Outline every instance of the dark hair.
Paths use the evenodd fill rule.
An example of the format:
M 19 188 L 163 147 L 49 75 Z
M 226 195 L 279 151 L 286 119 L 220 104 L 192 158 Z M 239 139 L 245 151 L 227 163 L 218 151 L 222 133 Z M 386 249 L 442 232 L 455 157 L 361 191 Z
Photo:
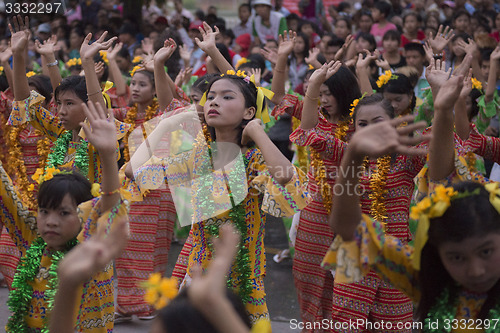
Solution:
M 164 328 L 168 332 L 199 333 L 197 332 L 212 333 L 216 333 L 218 332 L 214 326 L 193 306 L 189 300 L 186 287 L 171 301 L 169 305 L 161 309 L 159 315 Z M 228 288 L 226 295 L 228 299 L 240 318 L 248 328 L 251 328 L 251 322 L 243 304 L 239 298 L 232 292 Z
M 423 320 L 440 295 L 441 291 L 445 288 L 450 288 L 451 297 L 457 297 L 459 289 L 454 280 L 445 268 L 440 258 L 438 250 L 441 245 L 446 242 L 461 242 L 468 238 L 485 236 L 492 233 L 500 233 L 499 214 L 491 204 L 489 200 L 489 194 L 482 185 L 471 181 L 456 183 L 453 187 L 458 193 L 471 192 L 479 188 L 480 194 L 452 200 L 449 207 L 441 217 L 431 219 L 428 232 L 428 240 L 421 253 L 421 267 L 418 277 L 421 289 L 421 298 L 416 312 L 418 320 Z M 486 319 L 490 309 L 497 304 L 500 294 L 500 281 L 488 292 L 488 296 L 479 313 L 478 319 Z
M 379 104 L 384 110 L 392 120 L 395 116 L 395 111 L 391 104 L 388 100 L 384 99 L 383 95 L 379 93 L 368 96 L 366 96 L 359 101 L 354 111 L 353 116 L 353 120 L 355 121 L 357 117 L 360 107 L 370 105 L 374 105 Z
M 383 14 L 385 15 L 383 16 L 387 19 L 390 14 L 393 6 L 385 1 L 378 1 L 374 4 L 374 8 L 378 9 L 382 15 Z
M 105 65 L 103 67 L 104 69 L 102 77 L 98 80 L 101 82 L 105 82 L 108 80 L 109 74 L 109 70 L 108 66 L 100 53 L 97 53 L 94 57 L 94 62 L 96 63 L 101 62 Z
M 155 83 L 154 74 L 151 72 L 146 70 L 143 70 L 135 72 L 138 73 L 145 75 L 150 81 L 154 90 L 155 87 Z
M 412 112 L 415 107 L 416 99 L 414 91 L 414 87 L 410 79 L 406 75 L 399 73 L 397 73 L 392 75 L 391 79 L 381 88 L 383 93 L 384 92 L 399 94 L 411 95 L 411 101 L 409 107 Z
M 229 50 L 226 45 L 221 43 L 217 43 L 216 46 L 219 51 L 226 60 L 228 63 L 232 63 L 231 57 L 229 51 Z
M 486 49 L 481 49 L 480 54 L 481 52 L 481 64 L 485 61 L 489 61 L 492 53 L 493 51 L 493 49 L 489 48 L 484 48 Z
M 238 8 L 239 11 L 241 8 L 245 8 L 246 7 L 251 13 L 252 8 L 251 7 L 248 3 L 245 3 L 241 4 Z
M 415 17 L 416 18 L 418 23 L 420 23 L 422 22 L 422 18 L 421 15 L 413 11 L 408 11 L 410 12 L 405 13 L 403 17 L 403 26 L 405 23 L 407 18 L 411 16 Z
M 123 48 L 118 51 L 117 55 L 128 60 L 129 61 L 131 61 L 130 53 L 129 53 L 128 49 L 124 46 Z
M 212 72 L 211 74 L 207 74 L 198 78 L 193 84 L 191 88 L 191 90 L 195 89 L 201 91 L 199 92 L 203 93 L 208 90 L 207 89 L 210 82 L 212 80 L 216 77 L 220 75 Z
M 375 38 L 372 34 L 368 33 L 360 32 L 356 38 L 356 40 L 359 40 L 361 38 L 369 42 L 372 47 L 369 51 L 373 52 L 376 48 L 376 42 Z
M 466 15 L 469 20 L 471 19 L 471 15 L 470 14 L 467 10 L 463 9 L 460 9 L 456 11 L 453 16 L 452 21 L 453 23 L 458 17 Z
M 245 104 L 244 107 L 247 108 L 253 107 L 257 110 L 257 89 L 253 82 L 246 82 L 243 78 L 235 75 L 226 75 L 222 76 L 217 76 L 211 80 L 207 87 L 207 96 L 211 88 L 214 83 L 222 79 L 226 79 L 230 80 L 238 86 L 245 100 Z M 241 144 L 241 141 L 243 129 L 255 116 L 251 119 L 243 119 L 240 125 L 240 131 L 237 139 L 238 144 Z M 214 128 L 210 127 L 210 133 L 213 139 L 216 140 Z M 265 98 L 262 107 L 263 109 L 267 107 Z
M 422 44 L 421 43 L 413 42 L 408 42 L 404 47 L 405 51 L 418 51 L 421 55 L 425 57 L 425 50 Z
M 28 79 L 28 84 L 33 86 L 37 92 L 44 96 L 46 101 L 50 102 L 53 92 L 52 86 L 49 77 L 45 75 L 36 75 L 29 78 Z
M 57 174 L 52 179 L 45 181 L 40 185 L 37 199 L 39 208 L 52 209 L 57 209 L 60 205 L 66 195 L 69 194 L 76 205 L 92 199 L 93 197 L 91 193 L 91 185 L 86 177 L 77 172 L 73 172 L 68 174 Z
M 385 32 L 382 39 L 383 41 L 388 40 L 394 40 L 398 41 L 398 46 L 401 42 L 401 34 L 396 30 L 389 30 Z
M 339 22 L 340 21 L 345 21 L 348 29 L 349 29 L 350 32 L 352 29 L 352 25 L 350 19 L 349 19 L 346 17 L 340 17 L 336 20 L 335 24 Z
M 60 82 L 59 86 L 55 89 L 54 94 L 55 100 L 57 101 L 59 97 L 59 94 L 63 92 L 70 91 L 74 92 L 78 98 L 82 100 L 85 104 L 88 100 L 87 91 L 85 77 L 83 76 L 72 75 L 65 78 Z
M 350 106 L 353 101 L 361 97 L 361 92 L 358 83 L 357 79 L 354 75 L 346 66 L 342 65 L 339 69 L 333 76 L 326 80 L 324 84 L 327 86 L 330 92 L 335 98 L 337 102 L 337 109 L 340 114 L 340 117 L 344 119 L 347 118 L 350 112 Z
M 301 54 L 304 58 L 304 59 L 308 56 L 309 52 L 309 48 L 310 44 L 309 45 L 309 40 L 308 36 L 301 32 L 297 32 L 297 37 L 301 37 L 303 39 L 304 43 L 304 49 L 301 53 Z M 295 54 L 292 52 L 291 56 L 295 58 Z M 305 60 L 304 61 L 305 63 Z
M 327 43 L 327 47 L 335 46 L 342 47 L 343 43 L 344 45 L 345 40 L 336 36 L 332 36 L 333 38 L 329 41 Z
M 482 94 L 478 89 L 473 88 L 470 93 L 469 96 L 469 97 L 471 100 L 471 110 L 468 116 L 470 122 L 473 118 L 478 115 L 480 107 L 479 109 L 479 106 L 477 100 Z

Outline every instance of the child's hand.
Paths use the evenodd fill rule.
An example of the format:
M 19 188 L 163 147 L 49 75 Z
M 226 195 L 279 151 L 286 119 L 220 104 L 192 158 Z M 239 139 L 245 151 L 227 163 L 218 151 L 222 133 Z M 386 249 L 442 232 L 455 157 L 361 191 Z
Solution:
M 490 60 L 495 60 L 495 61 L 500 59 L 500 45 L 498 46 L 497 46 L 491 54 L 490 56 Z
M 192 51 L 189 51 L 188 47 L 186 45 L 183 45 L 179 46 L 179 51 L 181 59 L 185 62 L 183 63 L 189 64 L 191 60 Z
M 463 76 L 462 75 L 458 76 L 453 76 L 442 85 L 437 95 L 434 99 L 434 106 L 435 110 L 445 110 L 452 109 L 459 95 L 463 85 Z
M 336 60 L 341 61 L 345 54 L 345 53 L 354 40 L 354 38 L 353 36 L 349 34 L 346 38 L 345 42 L 344 43 L 340 49 L 337 52 L 334 58 Z
M 221 227 L 219 238 L 214 239 L 215 256 L 206 272 L 205 276 L 202 276 L 201 267 L 196 267 L 193 270 L 193 277 L 192 282 L 187 291 L 189 299 L 196 308 L 202 312 L 206 308 L 217 304 L 219 300 L 226 300 L 226 276 L 232 264 L 237 251 L 237 246 L 240 239 L 240 235 L 236 231 L 235 227 L 231 224 L 226 224 Z
M 215 26 L 215 31 L 205 22 L 203 22 L 203 27 L 200 27 L 199 30 L 202 35 L 203 39 L 203 41 L 201 41 L 197 38 L 195 38 L 195 42 L 197 43 L 198 47 L 206 53 L 209 53 L 206 51 L 210 51 L 215 49 L 216 47 L 215 37 L 219 34 L 219 30 L 217 26 Z
M 350 140 L 349 148 L 357 157 L 362 158 L 365 156 L 372 158 L 377 158 L 388 154 L 395 153 L 406 155 L 424 155 L 428 152 L 424 149 L 417 149 L 410 147 L 424 141 L 430 140 L 430 135 L 409 137 L 409 135 L 414 131 L 418 129 L 422 129 L 426 127 L 426 122 L 423 121 L 403 127 L 398 127 L 404 122 L 411 122 L 414 118 L 413 114 L 408 116 L 400 117 L 394 119 L 373 124 L 357 130 Z
M 437 34 L 433 37 L 431 32 L 429 43 L 432 48 L 434 54 L 436 54 L 441 53 L 448 43 L 453 37 L 454 36 L 453 29 L 451 29 L 447 26 L 443 31 L 443 25 L 440 25 Z
M 469 38 L 467 44 L 465 41 L 461 40 L 460 39 L 458 45 L 464 50 L 466 54 L 469 54 L 474 56 L 478 51 L 477 45 L 475 42 L 475 41 L 470 38 Z
M 88 240 L 83 242 L 78 245 L 65 255 L 58 267 L 58 275 L 60 280 L 77 286 L 87 281 L 91 276 L 105 268 L 111 261 L 119 256 L 125 248 L 129 237 L 128 218 L 126 216 L 118 218 L 114 221 L 108 236 L 106 237 L 104 233 L 104 228 L 99 229 L 97 233 Z
M 373 54 L 369 51 L 365 49 L 363 52 L 358 55 L 358 58 L 356 64 L 356 68 L 358 71 L 361 70 L 366 70 L 368 69 L 371 62 L 379 58 L 379 52 L 376 52 L 379 50 L 376 50 Z
M 290 55 L 293 50 L 296 40 L 297 33 L 292 31 L 293 30 L 289 30 L 288 33 L 284 30 L 283 35 L 279 34 L 279 39 L 278 56 L 286 56 Z
M 261 55 L 264 56 L 265 59 L 269 61 L 274 65 L 276 65 L 278 54 L 276 50 L 270 49 L 266 47 L 264 47 L 264 48 L 260 50 Z
M 54 54 L 57 50 L 58 52 L 60 47 L 57 43 L 57 37 L 56 35 L 52 35 L 49 39 L 45 41 L 44 41 L 42 45 L 39 40 L 35 40 L 35 48 L 38 53 L 42 55 L 47 55 Z
M 447 81 L 450 76 L 451 68 L 445 71 L 445 64 L 443 61 L 432 58 L 430 64 L 427 68 L 425 76 L 430 85 L 432 89 L 437 90 Z
M 468 75 L 465 77 L 464 78 L 463 86 L 460 92 L 460 98 L 462 101 L 467 98 L 472 90 L 472 69 L 470 69 Z
M 109 49 L 113 43 L 117 39 L 116 35 L 107 41 L 104 41 L 108 33 L 106 30 L 100 37 L 100 38 L 90 45 L 89 43 L 92 37 L 92 33 L 89 33 L 85 38 L 81 46 L 80 50 L 80 54 L 82 61 L 85 59 L 92 59 L 100 51 Z
M 312 64 L 317 61 L 317 58 L 320 52 L 319 48 L 313 47 L 315 48 L 310 49 L 308 55 L 305 59 L 305 62 L 308 64 L 314 65 Z
M 96 62 L 94 67 L 98 78 L 101 78 L 103 73 L 104 73 L 104 62 L 101 61 L 97 63 Z
M 116 152 L 117 138 L 114 117 L 112 111 L 108 114 L 100 104 L 89 101 L 87 104 L 82 104 L 86 116 L 90 126 L 84 123 L 80 123 L 80 124 L 84 130 L 87 140 L 96 148 L 100 155 L 104 154 L 115 154 Z
M 14 29 L 9 22 L 9 29 L 11 33 L 11 46 L 13 54 L 19 54 L 25 52 L 28 42 L 31 33 L 29 29 L 29 18 L 27 15 L 23 24 L 23 21 L 21 15 L 13 16 Z
M 321 85 L 322 84 L 339 70 L 342 64 L 340 61 L 331 61 L 330 63 L 326 63 L 324 64 L 318 69 L 314 71 L 309 80 L 310 84 L 317 84 Z
M 384 70 L 390 70 L 390 65 L 386 59 L 384 58 L 380 59 L 376 59 L 375 61 L 376 65 Z
M 120 51 L 123 47 L 123 43 L 121 42 L 119 43 L 118 43 L 113 47 L 109 48 L 107 51 L 107 57 L 109 61 L 113 61 L 116 60 L 116 57 Z
M 157 51 L 154 57 L 154 61 L 161 64 L 163 66 L 165 62 L 169 59 L 176 49 L 177 47 L 175 41 L 171 38 L 168 39 L 164 41 L 164 46 Z
M 154 53 L 154 48 L 153 41 L 148 37 L 147 37 L 142 41 L 141 42 L 141 47 L 143 51 L 144 54 Z
M 255 83 L 255 84 L 257 87 L 261 85 L 261 72 L 262 74 L 261 68 L 251 68 L 247 74 L 249 76 L 250 76 L 254 75 Z
M 258 135 L 266 135 L 264 132 L 263 124 L 261 120 L 261 119 L 256 118 L 252 120 L 243 128 L 241 143 L 244 147 L 248 142 L 252 141 L 256 141 L 252 138 L 255 138 L 257 134 Z

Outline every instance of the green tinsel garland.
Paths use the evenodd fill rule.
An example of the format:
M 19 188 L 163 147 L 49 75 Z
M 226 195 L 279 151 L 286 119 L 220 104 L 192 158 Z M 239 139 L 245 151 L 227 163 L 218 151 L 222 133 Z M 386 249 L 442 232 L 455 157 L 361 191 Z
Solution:
M 20 259 L 12 285 L 13 290 L 9 294 L 9 298 L 7 302 L 10 311 L 13 313 L 9 319 L 6 328 L 7 332 L 18 333 L 23 333 L 29 331 L 25 318 L 28 313 L 30 302 L 33 296 L 33 288 L 29 282 L 34 281 L 39 271 L 41 260 L 46 247 L 45 241 L 39 236 L 31 245 L 24 256 Z M 51 255 L 52 262 L 48 272 L 49 276 L 44 298 L 47 305 L 45 321 L 47 319 L 54 305 L 54 298 L 58 288 L 57 268 L 60 261 L 64 256 L 67 251 L 56 251 Z M 68 243 L 67 249 L 72 249 L 78 242 L 75 238 Z M 47 326 L 46 321 L 42 333 L 49 333 Z
M 234 199 L 234 194 L 229 185 L 228 179 L 224 178 L 228 189 L 231 204 L 233 208 L 229 212 L 230 219 L 234 224 L 241 236 L 236 257 L 234 273 L 236 277 L 234 281 L 232 276 L 228 276 L 227 285 L 230 289 L 237 285 L 237 292 L 244 305 L 250 301 L 250 295 L 252 291 L 252 283 L 250 279 L 251 274 L 249 250 L 245 244 L 245 240 L 248 232 L 243 203 L 236 205 Z M 212 200 L 213 183 L 211 177 L 205 177 L 205 182 L 198 191 L 198 206 L 204 210 L 206 216 L 212 216 L 215 211 L 215 206 Z M 208 159 L 199 170 L 203 170 L 201 174 L 206 175 L 211 174 L 213 169 L 212 156 L 213 158 L 211 144 L 207 139 L 208 151 Z M 206 222 L 202 230 L 209 236 L 218 236 L 220 224 L 215 222 L 211 223 Z M 244 155 L 244 168 L 241 164 L 237 164 L 240 170 L 235 170 L 237 174 L 246 174 L 246 169 L 249 163 L 248 159 Z M 207 246 L 212 250 L 212 243 Z M 209 192 L 203 194 L 203 190 Z
M 51 153 L 48 156 L 47 164 L 46 168 L 52 167 L 57 168 L 62 165 L 67 154 L 68 148 L 72 138 L 72 131 L 66 131 L 61 135 L 59 136 L 55 143 Z M 89 166 L 88 143 L 86 140 L 82 139 L 77 148 L 75 154 L 75 165 L 80 171 L 84 175 L 88 175 Z
M 458 296 L 455 297 L 456 300 L 450 301 L 450 293 L 449 288 L 445 288 L 438 298 L 436 303 L 430 310 L 425 319 L 424 332 L 434 333 L 451 332 L 451 327 L 457 311 L 458 303 Z M 498 319 L 500 315 L 500 304 L 498 304 L 489 310 L 489 319 Z M 491 326 L 483 331 L 486 333 L 493 333 L 498 331 L 498 325 L 489 325 Z M 438 323 L 437 328 L 431 328 L 429 323 Z M 445 330 L 445 325 L 451 326 L 449 330 Z

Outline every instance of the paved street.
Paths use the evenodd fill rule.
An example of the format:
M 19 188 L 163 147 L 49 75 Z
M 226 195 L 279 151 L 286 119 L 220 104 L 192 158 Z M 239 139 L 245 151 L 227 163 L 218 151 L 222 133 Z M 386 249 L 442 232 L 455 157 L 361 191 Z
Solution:
M 292 270 L 292 261 L 290 260 L 277 264 L 272 260 L 272 256 L 276 253 L 278 249 L 284 249 L 287 245 L 287 240 L 283 224 L 280 219 L 275 219 L 271 217 L 267 221 L 265 242 L 267 255 L 267 275 L 265 279 L 265 286 L 267 294 L 267 304 L 271 315 L 273 331 L 275 333 L 298 332 L 290 329 L 289 321 L 294 318 L 299 319 L 299 309 L 296 295 L 293 283 Z M 136 318 L 131 322 L 116 325 L 114 332 L 119 333 L 149 332 L 152 321 L 141 321 Z M 0 328 L 5 327 L 9 314 L 6 304 L 8 292 L 6 288 L 0 288 Z M 171 253 L 167 267 L 167 274 L 170 274 L 178 254 L 181 248 L 181 244 L 175 243 L 172 246 Z

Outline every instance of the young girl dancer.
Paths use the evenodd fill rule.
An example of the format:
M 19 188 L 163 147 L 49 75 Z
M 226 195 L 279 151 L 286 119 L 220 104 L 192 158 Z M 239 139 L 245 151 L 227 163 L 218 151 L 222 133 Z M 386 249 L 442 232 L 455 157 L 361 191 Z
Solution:
M 235 225 L 241 235 L 240 248 L 235 264 L 231 268 L 228 282 L 240 295 L 253 322 L 262 317 L 268 317 L 263 280 L 265 273 L 265 253 L 263 244 L 265 217 L 260 211 L 267 212 L 276 216 L 288 216 L 304 206 L 307 194 L 304 185 L 304 175 L 291 164 L 270 141 L 261 126 L 261 120 L 255 117 L 266 111 L 264 101 L 259 98 L 265 92 L 255 86 L 249 77 L 238 76 L 230 72 L 222 76 L 217 77 L 209 84 L 204 105 L 204 116 L 211 133 L 206 133 L 209 142 L 208 146 L 203 145 L 203 136 L 199 135 L 192 151 L 161 159 L 154 156 L 147 162 L 150 148 L 153 152 L 164 133 L 179 129 L 178 124 L 172 123 L 174 118 L 167 118 L 161 121 L 148 138 L 147 145 L 143 144 L 133 157 L 127 172 L 130 176 L 132 169 L 131 165 L 141 166 L 135 173 L 135 180 L 142 189 L 154 188 L 161 185 L 166 174 L 170 186 L 175 185 L 180 179 L 191 183 L 194 195 L 191 203 L 193 208 L 192 245 L 187 272 L 186 281 L 192 276 L 193 265 L 199 264 L 205 269 L 212 258 L 211 237 L 218 234 L 219 226 L 230 221 Z M 223 160 L 231 152 L 216 147 L 225 143 L 229 143 L 238 148 L 235 155 L 230 156 L 230 160 L 243 153 L 244 165 L 235 166 L 233 171 L 245 172 L 247 181 L 241 192 L 226 188 L 227 177 L 233 173 L 225 173 Z M 237 192 L 245 197 L 241 203 L 233 202 L 228 206 L 213 212 L 219 205 L 219 200 L 228 196 L 233 200 Z M 214 175 L 208 183 L 203 176 L 207 172 Z M 255 142 L 260 149 L 248 147 L 250 141 Z M 194 113 L 190 118 L 199 120 Z M 265 194 L 261 201 L 259 193 Z

